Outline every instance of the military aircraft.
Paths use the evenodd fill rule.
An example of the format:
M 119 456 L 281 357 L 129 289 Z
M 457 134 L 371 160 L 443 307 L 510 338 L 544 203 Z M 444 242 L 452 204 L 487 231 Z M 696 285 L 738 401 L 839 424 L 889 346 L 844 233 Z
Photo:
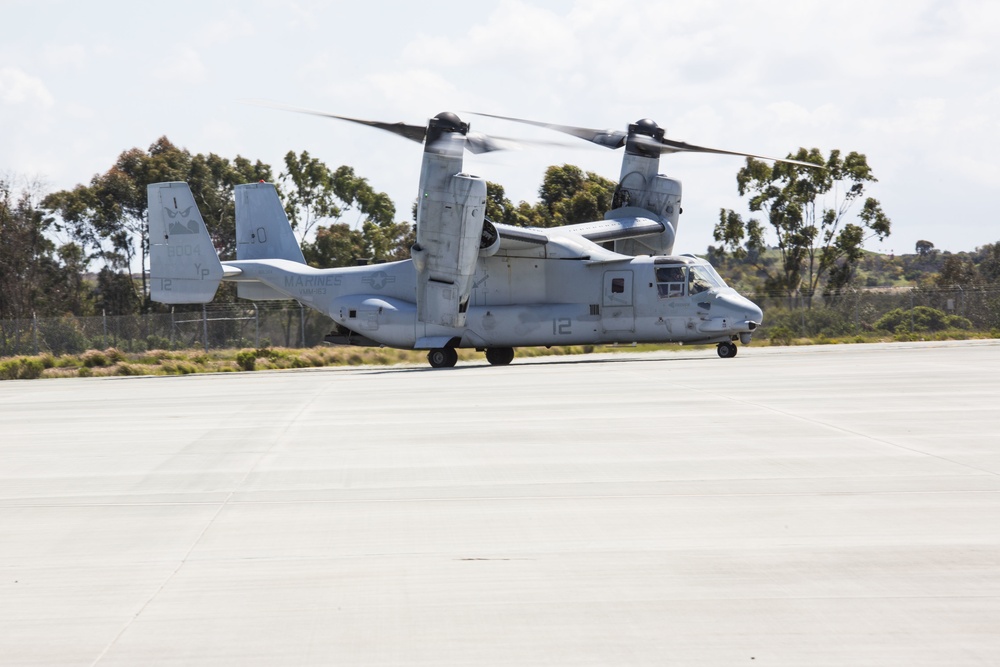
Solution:
M 664 135 L 651 120 L 631 125 L 627 134 L 579 130 L 594 133 L 596 143 L 625 145 L 626 153 L 614 209 L 603 220 L 552 228 L 519 228 L 486 220 L 486 181 L 463 171 L 463 151 L 484 152 L 508 147 L 508 141 L 476 133 L 454 113 L 444 112 L 431 119 L 426 126 L 389 123 L 320 114 L 385 130 L 424 144 L 418 196 L 416 238 L 409 260 L 365 266 L 319 269 L 307 266 L 273 184 L 257 182 L 235 188 L 237 260 L 220 262 L 188 185 L 180 182 L 150 184 L 148 190 L 151 260 L 151 299 L 168 304 L 210 302 L 222 280 L 237 282 L 238 297 L 254 300 L 294 299 L 332 318 L 336 326 L 330 342 L 428 350 L 427 359 L 434 368 L 455 366 L 458 347 L 482 350 L 491 365 L 509 365 L 518 346 L 650 343 L 716 344 L 720 358 L 736 356 L 736 339 L 747 345 L 762 320 L 762 309 L 729 287 L 708 262 L 691 255 L 671 255 L 681 203 L 680 182 L 656 173 Z

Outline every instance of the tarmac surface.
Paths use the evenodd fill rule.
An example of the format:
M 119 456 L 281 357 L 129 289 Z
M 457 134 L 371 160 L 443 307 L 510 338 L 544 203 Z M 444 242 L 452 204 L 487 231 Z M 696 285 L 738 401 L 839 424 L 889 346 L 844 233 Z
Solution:
M 0 665 L 950 665 L 1000 665 L 1000 340 L 785 348 L 742 348 L 736 359 L 718 359 L 713 350 L 516 359 L 510 367 L 489 367 L 485 361 L 437 370 L 421 367 L 330 369 L 172 377 L 13 381 L 0 383 Z

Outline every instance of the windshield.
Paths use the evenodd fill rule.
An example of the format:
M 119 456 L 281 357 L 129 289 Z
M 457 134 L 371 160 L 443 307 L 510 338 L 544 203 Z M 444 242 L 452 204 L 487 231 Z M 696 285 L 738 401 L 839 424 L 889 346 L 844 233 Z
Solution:
M 689 267 L 689 294 L 695 294 L 706 291 L 715 287 L 722 287 L 726 285 L 710 265 L 693 265 Z

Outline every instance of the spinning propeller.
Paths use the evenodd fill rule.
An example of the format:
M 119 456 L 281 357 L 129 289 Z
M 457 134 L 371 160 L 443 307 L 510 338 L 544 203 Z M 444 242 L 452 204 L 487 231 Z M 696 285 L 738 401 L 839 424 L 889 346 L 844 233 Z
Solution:
M 258 101 L 251 101 L 256 105 L 346 121 L 384 130 L 413 141 L 432 147 L 441 140 L 444 134 L 462 134 L 465 138 L 465 148 L 475 154 L 514 149 L 523 144 L 565 145 L 555 142 L 524 140 L 488 135 L 470 130 L 469 124 L 462 121 L 455 113 L 443 112 L 430 119 L 426 125 L 416 125 L 400 122 L 392 123 L 348 117 L 324 112 Z
M 786 158 L 778 158 L 747 153 L 706 147 L 665 138 L 665 130 L 649 119 L 642 119 L 629 125 L 627 132 L 607 129 L 603 130 L 555 124 L 517 118 L 482 113 L 470 112 L 480 116 L 501 119 L 545 128 L 565 133 L 601 146 L 613 149 L 626 147 L 627 152 L 652 157 L 656 157 L 662 154 L 687 152 L 692 153 L 707 153 L 740 156 L 787 163 L 816 168 L 821 166 L 815 164 Z

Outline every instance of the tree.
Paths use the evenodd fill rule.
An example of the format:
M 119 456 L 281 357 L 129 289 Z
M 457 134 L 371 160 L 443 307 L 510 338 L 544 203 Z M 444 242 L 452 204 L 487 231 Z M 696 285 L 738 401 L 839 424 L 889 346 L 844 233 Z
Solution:
M 923 256 L 927 256 L 933 253 L 935 248 L 934 244 L 932 242 L 925 240 L 918 240 L 915 245 L 915 250 L 917 254 Z
M 759 266 L 767 274 L 766 289 L 792 296 L 803 293 L 809 303 L 824 278 L 827 292 L 832 292 L 849 284 L 855 267 L 862 255 L 863 244 L 873 237 L 883 241 L 890 233 L 891 222 L 875 198 L 864 198 L 866 183 L 877 182 L 864 154 L 853 152 L 842 158 L 840 150 L 833 150 L 825 160 L 818 149 L 801 149 L 789 158 L 815 164 L 821 168 L 813 168 L 787 163 L 777 163 L 772 166 L 750 157 L 736 177 L 740 196 L 749 196 L 749 207 L 752 212 L 763 212 L 777 240 L 780 259 L 775 271 Z M 745 256 L 762 253 L 766 248 L 764 226 L 753 219 L 745 221 L 733 211 L 722 210 L 713 237 L 724 245 L 716 251 Z M 848 214 L 857 201 L 863 201 L 855 223 L 849 221 Z M 825 205 L 827 195 L 833 198 L 832 206 Z
M 331 172 L 325 164 L 304 151 L 298 156 L 290 150 L 284 158 L 286 169 L 279 177 L 284 184 L 291 184 L 285 200 L 285 209 L 292 227 L 299 230 L 301 241 L 306 238 L 314 225 L 321 220 L 330 218 L 339 219 L 343 211 L 336 204 L 336 195 L 333 190 Z
M 413 241 L 413 228 L 408 222 L 394 222 L 395 207 L 387 194 L 375 191 L 365 178 L 358 176 L 351 167 L 345 165 L 331 171 L 325 164 L 304 151 L 299 156 L 290 151 L 285 157 L 286 171 L 281 174 L 282 181 L 288 185 L 289 194 L 286 199 L 285 208 L 293 228 L 300 228 L 304 256 L 311 265 L 323 268 L 350 265 L 359 259 L 393 260 L 407 258 Z M 348 211 L 356 210 L 360 229 L 339 221 Z M 305 240 L 315 226 L 316 234 L 314 241 Z M 319 225 L 324 221 L 330 221 L 327 225 Z
M 560 167 L 551 165 L 546 171 L 539 190 L 540 204 L 536 207 L 538 215 L 533 216 L 535 225 L 549 227 L 598 220 L 611 208 L 616 183 L 593 172 L 584 173 L 579 167 L 566 164 Z
M 0 179 L 0 319 L 25 319 L 34 316 L 60 315 L 68 311 L 78 315 L 84 314 L 88 304 L 80 270 L 82 252 L 79 246 L 71 243 L 57 248 L 48 233 L 55 229 L 55 220 L 36 205 L 37 184 L 30 185 L 16 195 L 7 180 Z
M 41 202 L 44 207 L 59 215 L 85 251 L 93 253 L 87 259 L 98 258 L 103 266 L 123 275 L 130 274 L 137 242 L 141 254 L 142 290 L 141 303 L 148 291 L 146 285 L 146 267 L 149 247 L 146 186 L 151 183 L 170 181 L 188 181 L 206 225 L 222 258 L 231 260 L 235 255 L 233 188 L 238 184 L 271 179 L 271 170 L 268 165 L 238 156 L 234 161 L 212 154 L 191 155 L 186 149 L 179 148 L 162 136 L 145 151 L 135 148 L 124 151 L 108 171 L 94 176 L 88 185 L 50 194 Z M 118 298 L 117 304 L 127 303 Z
M 1000 242 L 998 242 L 980 247 L 976 249 L 975 255 L 977 263 L 977 268 L 983 281 L 990 284 L 994 284 L 1000 282 Z
M 947 255 L 939 273 L 935 279 L 936 285 L 941 288 L 961 288 L 973 286 L 980 282 L 980 276 L 976 266 L 971 258 L 963 254 Z

